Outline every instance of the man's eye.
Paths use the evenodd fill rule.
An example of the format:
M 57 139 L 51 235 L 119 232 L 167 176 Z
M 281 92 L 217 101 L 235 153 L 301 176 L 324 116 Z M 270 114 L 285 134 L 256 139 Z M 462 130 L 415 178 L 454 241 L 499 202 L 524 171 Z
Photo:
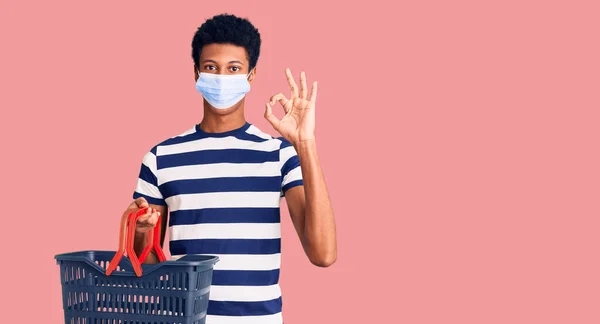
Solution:
M 233 67 L 231 68 L 233 72 L 236 72 L 240 70 L 240 68 L 238 67 Z
M 206 67 L 205 65 L 205 69 L 209 70 L 213 70 L 217 68 L 216 67 L 211 65 L 207 65 Z

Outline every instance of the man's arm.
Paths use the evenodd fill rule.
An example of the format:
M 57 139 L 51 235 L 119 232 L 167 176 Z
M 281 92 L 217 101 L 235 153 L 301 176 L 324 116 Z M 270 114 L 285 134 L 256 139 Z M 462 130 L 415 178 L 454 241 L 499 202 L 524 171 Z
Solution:
M 281 160 L 283 164 L 282 169 L 283 180 L 282 186 L 293 223 L 302 243 L 305 252 L 312 263 L 318 266 L 327 267 L 334 263 L 337 257 L 337 249 L 335 225 L 332 208 L 317 154 L 314 132 L 315 126 L 315 106 L 317 95 L 317 82 L 314 81 L 309 97 L 305 72 L 300 73 L 300 88 L 296 83 L 290 70 L 286 69 L 285 73 L 291 92 L 291 98 L 287 99 L 281 92 L 272 96 L 265 106 L 265 117 L 269 122 L 287 141 L 293 145 L 298 157 L 298 164 L 293 161 L 289 164 L 300 165 L 304 186 L 300 186 L 299 174 L 290 175 L 292 166 L 287 164 L 290 158 Z M 281 104 L 286 114 L 280 121 L 273 113 L 272 107 L 277 101 Z
M 315 140 L 299 142 L 295 147 L 300 163 L 304 185 L 291 188 L 284 192 L 292 221 L 307 256 L 312 264 L 322 267 L 328 267 L 336 261 L 337 253 L 336 232 L 333 211 L 317 153 Z
M 168 209 L 159 188 L 157 173 L 157 145 L 144 155 L 136 187 L 133 196 L 134 200 L 126 212 L 131 212 L 130 210 L 135 210 L 149 207 L 148 212 L 139 218 L 136 225 L 136 233 L 134 241 L 134 250 L 139 257 L 147 245 L 147 232 L 153 229 L 158 219 L 159 214 L 162 216 L 161 237 L 156 239 L 160 239 L 161 248 L 163 245 L 166 229 L 168 214 Z M 147 257 L 144 263 L 159 263 L 155 253 L 150 253 Z

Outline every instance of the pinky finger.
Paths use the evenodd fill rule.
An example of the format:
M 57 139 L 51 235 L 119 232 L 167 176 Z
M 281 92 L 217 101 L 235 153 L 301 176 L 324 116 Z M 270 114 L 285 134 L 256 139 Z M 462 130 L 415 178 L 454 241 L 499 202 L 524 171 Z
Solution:
M 317 81 L 314 81 L 312 87 L 311 91 L 310 98 L 309 100 L 314 103 L 316 101 L 317 95 Z

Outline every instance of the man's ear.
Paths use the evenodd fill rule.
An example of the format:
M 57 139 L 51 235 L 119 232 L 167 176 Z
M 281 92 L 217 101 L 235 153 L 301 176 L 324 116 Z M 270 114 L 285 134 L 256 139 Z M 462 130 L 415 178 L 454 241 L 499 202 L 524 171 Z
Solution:
M 199 77 L 198 67 L 197 69 L 196 65 L 194 65 L 194 73 L 193 71 L 194 75 L 195 81 L 197 81 Z
M 256 73 L 256 67 L 255 67 L 251 70 L 248 80 L 250 84 L 252 83 L 255 77 Z

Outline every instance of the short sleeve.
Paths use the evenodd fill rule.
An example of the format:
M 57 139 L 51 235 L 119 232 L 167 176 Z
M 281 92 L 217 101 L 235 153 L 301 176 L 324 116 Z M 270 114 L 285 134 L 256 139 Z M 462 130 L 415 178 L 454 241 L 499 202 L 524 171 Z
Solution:
M 286 191 L 293 187 L 298 186 L 304 185 L 301 171 L 300 162 L 296 151 L 289 141 L 288 141 L 283 138 L 279 138 L 282 142 L 280 148 L 280 153 L 281 173 L 282 177 L 281 190 L 281 194 L 282 198 L 285 195 Z
M 143 158 L 137 183 L 133 196 L 134 199 L 141 197 L 145 198 L 149 204 L 160 205 L 166 206 L 167 205 L 159 188 L 157 173 L 157 163 L 156 146 L 150 152 L 146 153 Z

